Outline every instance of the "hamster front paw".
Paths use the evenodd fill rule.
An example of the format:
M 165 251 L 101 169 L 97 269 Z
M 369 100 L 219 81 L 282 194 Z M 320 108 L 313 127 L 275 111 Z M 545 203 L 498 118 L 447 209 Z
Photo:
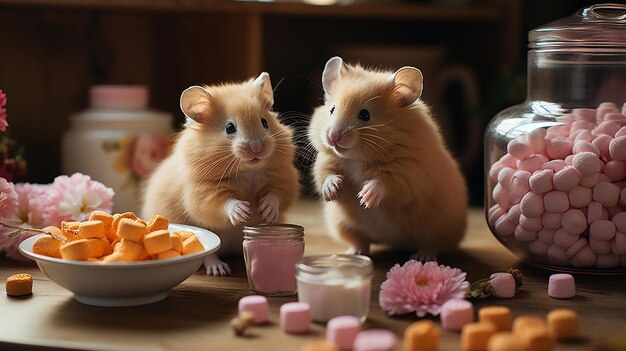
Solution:
M 332 201 L 336 199 L 338 195 L 338 193 L 341 189 L 343 185 L 343 177 L 339 175 L 329 175 L 324 181 L 322 189 L 322 194 L 325 201 Z
M 380 180 L 375 179 L 371 180 L 365 181 L 363 186 L 357 197 L 362 205 L 366 208 L 374 208 L 378 207 L 384 195 L 384 186 Z
M 233 199 L 228 202 L 226 206 L 226 212 L 232 225 L 235 226 L 242 224 L 248 221 L 252 213 L 250 202 Z
M 279 212 L 279 207 L 280 203 L 278 197 L 271 193 L 266 194 L 259 202 L 258 211 L 261 216 L 263 221 L 269 224 L 274 223 L 278 220 Z
M 212 276 L 228 276 L 231 274 L 231 270 L 229 266 L 224 262 L 219 259 L 217 255 L 211 254 L 204 259 L 204 265 L 206 270 L 206 274 Z

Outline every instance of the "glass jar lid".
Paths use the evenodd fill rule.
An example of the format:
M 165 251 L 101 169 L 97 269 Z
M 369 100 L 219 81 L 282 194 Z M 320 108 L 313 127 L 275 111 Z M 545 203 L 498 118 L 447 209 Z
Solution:
M 304 229 L 302 226 L 294 224 L 262 224 L 254 226 L 244 226 L 243 232 L 244 234 L 244 238 L 250 238 L 279 237 L 281 236 L 291 238 L 302 238 L 304 235 Z
M 578 48 L 582 47 L 593 48 L 605 48 L 626 49 L 626 5 L 622 4 L 607 3 L 593 5 L 582 9 L 573 15 L 555 21 L 529 31 L 529 47 L 538 49 L 561 48 Z

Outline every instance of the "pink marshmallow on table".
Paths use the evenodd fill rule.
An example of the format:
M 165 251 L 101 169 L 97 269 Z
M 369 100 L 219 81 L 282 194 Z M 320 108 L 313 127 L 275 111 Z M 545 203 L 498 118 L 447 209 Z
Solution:
M 596 118 L 596 111 L 595 109 L 583 108 L 579 108 L 572 110 L 572 114 L 575 120 L 585 120 L 591 122 L 595 122 Z
M 617 182 L 623 180 L 626 176 L 626 164 L 622 161 L 608 161 L 604 166 L 602 171 L 604 175 L 605 175 L 613 182 Z
M 525 229 L 520 225 L 518 225 L 515 230 L 514 235 L 514 236 L 518 241 L 525 242 L 529 242 L 533 241 L 537 239 L 537 232 L 535 231 L 529 231 Z
M 597 254 L 607 254 L 612 252 L 611 245 L 611 241 L 609 240 L 598 240 L 590 239 L 589 241 L 589 245 L 593 251 Z
M 555 230 L 554 239 L 554 244 L 564 250 L 566 250 L 577 241 L 578 241 L 579 237 L 578 235 L 571 234 L 562 228 Z
M 540 240 L 535 240 L 528 245 L 530 252 L 538 256 L 546 256 L 549 245 Z
M 569 274 L 553 274 L 549 277 L 548 288 L 548 295 L 553 298 L 566 299 L 574 297 L 576 294 L 576 290 L 575 281 L 573 276 Z
M 450 299 L 441 306 L 440 320 L 443 328 L 450 331 L 460 331 L 463 327 L 465 325 L 474 321 L 474 311 L 472 303 L 464 299 Z
M 593 251 L 594 250 L 587 244 L 579 250 L 570 260 L 571 265 L 575 267 L 589 267 L 594 265 L 596 261 L 597 257 L 597 253 Z
M 511 206 L 511 196 L 510 192 L 503 188 L 501 184 L 497 183 L 494 188 L 492 192 L 493 199 L 497 202 L 500 207 L 505 210 L 509 209 Z
M 626 212 L 620 212 L 622 213 L 618 213 L 611 219 L 615 225 L 617 230 L 618 231 L 622 233 L 626 233 Z
M 541 169 L 544 170 L 552 170 L 553 172 L 557 172 L 561 170 L 566 167 L 564 160 L 558 159 L 554 159 L 556 160 L 552 160 L 545 163 L 544 164 Z
M 552 263 L 559 265 L 565 265 L 569 263 L 569 260 L 565 253 L 565 250 L 553 244 L 549 246 L 547 251 L 547 255 Z
M 566 138 L 562 137 L 557 137 L 546 140 L 546 152 L 547 156 L 551 159 L 564 159 L 567 155 L 571 154 L 572 149 L 572 145 L 571 141 Z
M 282 330 L 287 333 L 294 334 L 301 334 L 306 333 L 309 331 L 311 319 L 311 310 L 309 304 L 300 302 L 290 302 L 283 304 L 280 308 L 280 325 Z
M 615 136 L 617 139 L 617 137 L 626 136 L 626 126 L 621 127 L 616 133 Z
M 618 266 L 619 264 L 620 259 L 618 255 L 612 254 L 601 254 L 596 257 L 598 258 L 597 259 L 595 265 L 598 268 L 612 268 Z
M 354 351 L 396 351 L 397 338 L 394 333 L 388 330 L 380 329 L 368 329 L 370 330 L 361 331 L 355 339 L 352 349 Z
M 580 174 L 582 176 L 590 176 L 600 171 L 602 167 L 602 162 L 595 153 L 589 152 L 582 152 L 575 155 L 572 160 L 572 164 Z
M 609 154 L 613 160 L 621 161 L 626 160 L 626 136 L 622 136 L 615 138 L 610 142 L 609 147 Z
M 613 137 L 617 131 L 621 128 L 621 125 L 613 121 L 608 120 L 604 120 L 606 121 L 601 122 L 596 128 L 591 131 L 592 135 L 597 136 L 603 134 L 605 134 Z
M 521 138 L 517 138 L 510 141 L 507 146 L 507 153 L 519 160 L 523 160 L 532 154 L 533 150 L 527 142 Z
M 525 215 L 521 214 L 519 217 L 519 223 L 521 228 L 527 231 L 534 232 L 541 230 L 543 226 L 542 223 L 541 217 L 526 217 Z
M 562 191 L 568 191 L 572 189 L 579 184 L 581 175 L 579 173 L 574 167 L 570 166 L 566 166 L 563 170 L 559 171 L 554 174 L 553 179 L 554 186 L 557 190 Z
M 564 230 L 571 234 L 577 235 L 582 234 L 586 230 L 588 225 L 586 216 L 581 210 L 577 209 L 571 209 L 563 213 L 562 220 L 562 226 Z
M 497 176 L 497 182 L 505 189 L 510 190 L 512 178 L 516 171 L 513 169 L 509 167 L 505 167 L 500 170 L 500 171 Z
M 620 232 L 616 232 L 614 239 L 613 241 L 612 239 L 612 252 L 619 255 L 624 254 L 626 253 L 626 234 Z
M 490 277 L 490 284 L 492 288 L 492 296 L 499 298 L 511 298 L 515 296 L 516 285 L 514 277 L 509 273 L 498 272 L 500 273 L 493 273 Z
M 550 191 L 544 195 L 544 207 L 546 211 L 553 212 L 565 212 L 569 207 L 569 201 L 568 194 L 564 192 L 558 191 Z
M 602 204 L 598 202 L 592 201 L 589 205 L 587 209 L 587 220 L 589 225 L 594 222 L 601 219 L 602 218 L 603 208 Z
M 533 172 L 540 169 L 543 164 L 549 160 L 545 155 L 539 154 L 534 154 L 518 162 L 518 169 L 527 171 L 532 173 Z
M 566 250 L 566 255 L 569 259 L 570 258 L 577 254 L 582 248 L 588 245 L 588 241 L 584 238 L 580 238 Z
M 570 205 L 575 208 L 586 208 L 591 202 L 593 200 L 592 195 L 592 190 L 588 188 L 584 187 L 578 185 L 569 191 L 568 195 L 569 199 Z
M 358 317 L 352 316 L 340 316 L 330 319 L 327 324 L 326 337 L 327 342 L 334 345 L 341 350 L 351 350 L 356 337 L 361 330 L 361 323 Z
M 599 148 L 594 145 L 589 141 L 581 140 L 577 140 L 574 144 L 572 151 L 575 154 L 583 152 L 590 152 L 594 153 L 598 156 L 601 156 Z
M 603 134 L 594 138 L 591 143 L 599 150 L 600 154 L 601 157 L 605 157 L 609 156 L 609 146 L 610 142 L 614 139 L 612 137 L 605 134 Z
M 539 241 L 540 241 L 548 245 L 553 243 L 554 242 L 555 230 L 543 228 L 538 233 L 537 232 Z
M 553 189 L 553 179 L 554 171 L 545 169 L 538 171 L 532 175 L 529 179 L 529 184 L 530 188 L 533 192 L 541 194 L 549 191 Z
M 616 233 L 616 228 L 615 224 L 611 221 L 607 220 L 597 220 L 590 224 L 590 233 L 589 238 L 593 240 L 600 240 L 600 241 L 613 239 Z
M 621 189 L 616 185 L 610 182 L 600 182 L 594 186 L 593 191 L 593 199 L 598 202 L 602 204 L 603 206 L 608 208 L 613 207 L 618 205 L 619 199 Z
M 597 173 L 591 176 L 581 177 L 579 184 L 580 185 L 584 187 L 591 188 L 595 186 L 599 181 L 599 174 Z
M 540 194 L 531 191 L 526 193 L 522 199 L 520 203 L 521 211 L 526 217 L 538 217 L 542 215 L 544 211 L 544 207 L 543 198 Z
M 246 296 L 240 299 L 238 305 L 238 309 L 239 313 L 246 312 L 250 312 L 254 317 L 254 322 L 259 325 L 268 321 L 269 313 L 269 307 L 268 302 L 266 297 L 258 295 L 249 295 L 251 296 Z

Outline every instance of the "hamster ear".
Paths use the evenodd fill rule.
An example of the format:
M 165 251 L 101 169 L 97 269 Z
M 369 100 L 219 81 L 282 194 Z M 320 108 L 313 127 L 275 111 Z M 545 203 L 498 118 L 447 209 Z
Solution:
M 324 70 L 322 76 L 322 85 L 324 90 L 326 94 L 329 94 L 330 89 L 333 83 L 340 77 L 341 73 L 345 66 L 343 61 L 341 57 L 336 56 L 329 59 L 325 65 Z
M 199 123 L 202 123 L 207 120 L 210 114 L 211 104 L 211 98 L 207 90 L 199 86 L 191 86 L 183 91 L 180 98 L 180 107 L 184 114 L 188 117 Z
M 270 78 L 270 75 L 266 72 L 262 72 L 255 80 L 253 84 L 256 87 L 260 88 L 260 93 L 263 100 L 266 104 L 266 108 L 271 108 L 274 102 L 273 95 L 273 90 Z
M 423 77 L 421 71 L 414 67 L 406 66 L 397 70 L 392 76 L 393 88 L 392 92 L 394 100 L 402 107 L 405 107 L 410 105 L 421 96 L 423 85 Z

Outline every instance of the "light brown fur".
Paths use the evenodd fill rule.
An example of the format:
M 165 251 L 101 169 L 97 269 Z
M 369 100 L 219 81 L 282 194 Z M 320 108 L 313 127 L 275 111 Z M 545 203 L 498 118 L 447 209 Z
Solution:
M 226 211 L 227 203 L 233 199 L 250 202 L 252 215 L 245 224 L 252 225 L 260 223 L 262 218 L 258 211 L 260 200 L 269 193 L 273 194 L 280 200 L 278 222 L 284 221 L 284 212 L 297 199 L 299 191 L 298 173 L 293 164 L 295 150 L 290 129 L 280 123 L 275 112 L 271 111 L 271 102 L 250 80 L 242 83 L 203 87 L 210 95 L 210 110 L 207 118 L 199 123 L 192 123 L 179 134 L 172 153 L 158 168 L 149 180 L 146 188 L 142 215 L 147 219 L 153 212 L 169 216 L 170 222 L 189 224 L 209 229 L 218 235 L 222 243 L 219 254 L 239 253 L 242 248 L 242 224 L 233 225 Z M 259 139 L 263 145 L 263 159 L 255 164 L 246 163 L 246 142 Z M 237 132 L 231 136 L 226 134 L 225 127 L 230 121 L 236 124 Z M 267 121 L 270 128 L 264 129 L 260 120 L 263 116 Z
M 398 249 L 418 250 L 419 255 L 423 257 L 455 249 L 465 233 L 467 205 L 466 186 L 457 164 L 446 148 L 438 127 L 431 116 L 428 108 L 419 98 L 406 107 L 400 106 L 392 72 L 366 70 L 359 66 L 344 66 L 340 75 L 327 90 L 325 103 L 314 111 L 309 131 L 309 137 L 318 153 L 314 171 L 317 189 L 322 189 L 326 178 L 333 175 L 343 176 L 343 183 L 334 200 L 325 202 L 325 216 L 331 235 L 344 239 L 353 245 L 353 252 L 368 253 L 369 243 L 384 243 Z M 377 208 L 366 208 L 360 205 L 357 195 L 366 182 L 376 178 L 384 187 L 384 194 Z M 349 151 L 340 155 L 324 142 L 325 135 L 332 126 L 341 126 L 346 132 L 343 136 L 343 145 L 350 145 Z M 364 122 L 357 119 L 360 109 L 367 109 L 371 115 L 370 121 Z M 331 106 L 335 106 L 334 113 L 330 114 Z

